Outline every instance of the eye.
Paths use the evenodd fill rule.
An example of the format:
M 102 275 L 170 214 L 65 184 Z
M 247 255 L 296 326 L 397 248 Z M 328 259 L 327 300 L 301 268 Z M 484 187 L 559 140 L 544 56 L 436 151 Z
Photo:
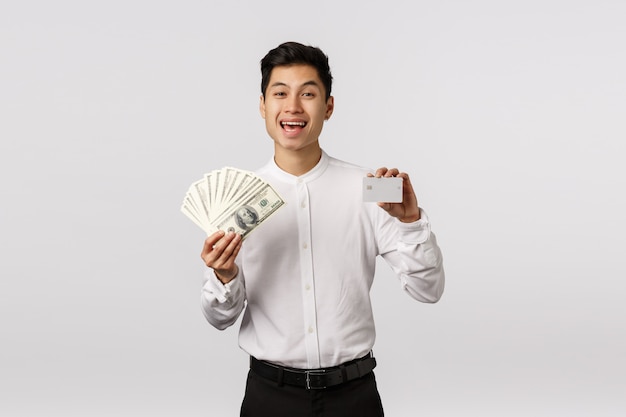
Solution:
M 282 97 L 286 96 L 286 93 L 282 91 L 277 91 L 272 94 L 276 97 Z
M 313 97 L 315 96 L 314 93 L 310 92 L 305 92 L 301 95 L 304 97 Z

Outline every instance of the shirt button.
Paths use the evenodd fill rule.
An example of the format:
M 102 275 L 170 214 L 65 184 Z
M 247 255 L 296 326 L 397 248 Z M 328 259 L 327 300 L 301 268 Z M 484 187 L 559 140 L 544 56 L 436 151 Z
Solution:
M 302 208 L 306 208 L 306 203 L 304 202 L 302 202 L 301 205 Z
M 305 288 L 308 292 L 311 288 L 312 287 L 308 284 L 307 285 L 306 283 Z
M 314 330 L 312 326 L 311 325 L 308 329 L 308 333 L 311 334 L 315 331 Z
M 309 248 L 308 247 L 308 244 L 306 243 L 305 243 L 301 246 L 305 249 Z

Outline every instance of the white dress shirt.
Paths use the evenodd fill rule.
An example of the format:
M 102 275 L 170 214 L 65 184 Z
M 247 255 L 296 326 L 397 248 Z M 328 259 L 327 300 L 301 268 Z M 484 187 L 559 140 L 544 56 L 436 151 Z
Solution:
M 421 210 L 421 219 L 413 223 L 403 223 L 392 217 L 374 203 L 363 203 L 362 198 L 362 179 L 370 170 L 336 160 L 323 152 L 320 161 L 312 170 L 299 177 L 283 172 L 273 160 L 256 173 L 266 181 L 282 196 L 286 204 L 247 237 L 237 258 L 239 275 L 224 286 L 208 267 L 205 274 L 201 300 L 204 315 L 214 327 L 223 329 L 235 323 L 241 312 L 245 310 L 239 334 L 239 345 L 244 351 L 258 359 L 290 367 L 309 369 L 334 366 L 365 355 L 372 349 L 376 336 L 370 297 L 370 290 L 375 272 L 376 256 L 381 255 L 399 278 L 404 291 L 418 301 L 430 303 L 438 301 L 445 287 L 441 253 L 425 213 Z

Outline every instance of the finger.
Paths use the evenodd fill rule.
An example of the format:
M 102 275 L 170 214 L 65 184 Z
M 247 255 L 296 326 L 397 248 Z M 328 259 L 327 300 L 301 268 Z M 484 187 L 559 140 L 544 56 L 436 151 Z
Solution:
M 403 180 L 403 190 L 411 189 L 412 187 L 408 174 L 403 172 L 401 172 L 397 174 L 396 177 L 404 179 Z
M 375 177 L 379 178 L 383 176 L 384 176 L 388 169 L 385 167 L 381 167 L 376 170 Z
M 220 257 L 222 253 L 229 245 L 238 235 L 230 230 L 219 240 L 213 245 L 212 250 L 216 257 Z
M 203 251 L 202 258 L 207 266 L 213 268 L 219 268 L 219 265 L 224 262 L 223 252 L 228 246 L 237 236 L 234 232 L 228 232 L 220 239 L 214 244 L 210 245 L 215 240 L 211 239 L 207 239 L 207 242 L 205 246 L 205 251 Z
M 234 261 L 234 260 L 237 256 L 242 246 L 243 240 L 243 239 L 240 235 L 240 237 L 236 243 L 236 244 L 232 252 L 231 258 L 233 259 L 233 263 Z
M 404 179 L 404 183 L 410 184 L 410 178 L 408 174 L 404 172 L 401 172 L 396 175 L 396 176 Z
M 205 239 L 203 249 L 201 255 L 202 258 L 204 259 L 206 255 L 212 251 L 216 243 L 223 237 L 224 237 L 225 233 L 225 232 L 221 230 L 214 233 Z
M 231 260 L 234 262 L 234 259 L 239 251 L 242 241 L 242 237 L 240 234 L 236 234 L 232 232 L 229 232 L 226 237 L 219 242 L 220 245 L 224 244 L 225 246 L 219 248 L 218 250 L 216 246 L 216 251 L 220 251 L 217 261 L 225 265 Z
M 237 273 L 237 267 L 235 261 L 242 246 L 242 237 L 238 237 L 233 240 L 221 254 L 219 258 L 212 263 L 211 267 L 224 278 L 234 278 Z
M 399 170 L 397 168 L 394 168 L 387 170 L 385 174 L 384 173 L 384 177 L 388 178 L 389 177 L 394 177 L 398 175 L 399 174 Z
M 403 178 L 403 192 L 406 194 L 415 194 L 415 192 L 410 179 L 409 174 L 403 172 L 397 175 L 402 178 Z

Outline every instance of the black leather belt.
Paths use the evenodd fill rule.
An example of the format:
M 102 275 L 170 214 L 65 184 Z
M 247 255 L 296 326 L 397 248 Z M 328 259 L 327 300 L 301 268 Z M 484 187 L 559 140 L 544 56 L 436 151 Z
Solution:
M 280 385 L 284 384 L 301 387 L 309 390 L 314 389 L 322 389 L 342 384 L 361 377 L 371 372 L 376 367 L 376 360 L 371 353 L 362 358 L 351 361 L 336 367 L 306 370 L 300 369 L 283 367 L 259 360 L 253 357 L 250 358 L 250 368 L 260 376 L 278 383 Z

